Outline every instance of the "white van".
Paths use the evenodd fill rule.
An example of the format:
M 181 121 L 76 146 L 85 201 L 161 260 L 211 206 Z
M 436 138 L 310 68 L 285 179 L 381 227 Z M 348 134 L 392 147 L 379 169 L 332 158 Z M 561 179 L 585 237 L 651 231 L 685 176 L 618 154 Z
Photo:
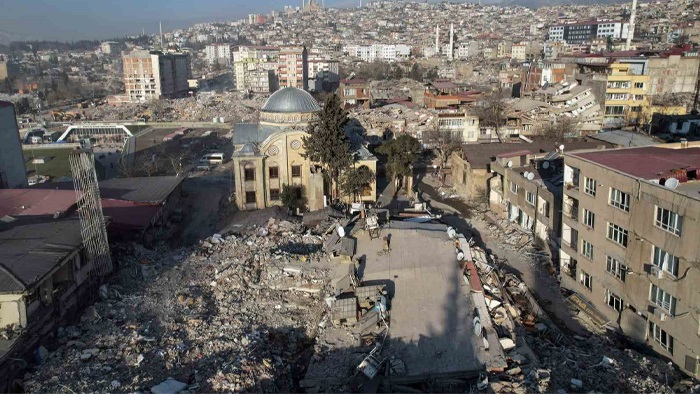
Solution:
M 200 161 L 205 161 L 211 164 L 222 164 L 224 160 L 224 154 L 222 153 L 208 153 L 204 155 Z

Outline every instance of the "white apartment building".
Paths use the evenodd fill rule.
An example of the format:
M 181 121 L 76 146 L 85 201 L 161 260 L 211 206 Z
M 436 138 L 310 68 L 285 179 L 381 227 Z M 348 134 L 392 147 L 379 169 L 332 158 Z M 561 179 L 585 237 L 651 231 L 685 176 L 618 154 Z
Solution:
M 336 88 L 339 81 L 339 61 L 327 59 L 316 56 L 308 58 L 308 85 L 310 91 L 322 91 L 330 89 L 332 85 Z M 328 89 L 324 89 L 325 86 Z
M 390 62 L 393 62 L 397 60 L 409 58 L 411 53 L 411 48 L 409 45 L 401 44 L 375 44 L 371 45 L 347 45 L 342 49 L 350 56 L 356 57 L 365 62 L 372 62 L 378 60 Z
M 626 39 L 628 34 L 628 30 L 629 24 L 618 21 L 616 22 L 602 22 L 598 24 L 596 36 L 599 38 L 604 37 L 611 37 L 614 39 Z
M 189 88 L 188 80 L 191 76 L 191 66 L 189 53 L 137 50 L 123 56 L 123 75 L 127 100 L 134 102 L 145 101 L 167 97 L 171 98 L 185 96 Z
M 226 65 L 231 65 L 233 60 L 233 54 L 232 45 L 223 43 L 217 43 L 215 44 L 210 44 L 205 47 L 205 57 L 206 61 L 210 64 L 220 63 Z

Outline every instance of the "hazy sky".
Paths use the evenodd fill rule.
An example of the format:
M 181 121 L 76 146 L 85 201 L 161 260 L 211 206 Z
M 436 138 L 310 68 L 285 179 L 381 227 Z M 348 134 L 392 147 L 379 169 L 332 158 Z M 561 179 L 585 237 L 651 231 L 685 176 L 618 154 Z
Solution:
M 179 0 L 0 0 L 0 30 L 29 39 L 61 40 L 100 39 L 138 34 L 143 26 L 148 34 L 158 32 L 158 21 L 162 20 L 164 30 L 186 27 L 198 22 L 209 21 L 238 19 L 250 13 L 266 13 L 274 9 L 282 9 L 284 5 L 301 6 L 301 0 L 197 0 L 193 1 Z M 346 5 L 354 2 L 349 0 L 326 0 L 326 6 L 335 6 Z

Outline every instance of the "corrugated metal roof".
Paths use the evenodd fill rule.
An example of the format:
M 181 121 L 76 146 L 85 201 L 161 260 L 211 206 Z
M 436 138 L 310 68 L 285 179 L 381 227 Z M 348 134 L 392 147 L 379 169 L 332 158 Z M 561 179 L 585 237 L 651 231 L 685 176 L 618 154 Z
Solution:
M 29 288 L 45 277 L 56 265 L 70 254 L 79 248 L 82 242 L 79 219 L 75 217 L 57 220 L 50 219 L 46 217 L 17 217 L 14 221 L 2 223 L 0 234 L 0 293 L 16 292 Z
M 73 209 L 76 203 L 76 193 L 72 190 L 18 189 L 0 189 L 0 217 L 8 215 L 52 215 L 57 212 L 64 213 Z
M 605 132 L 599 133 L 590 137 L 592 138 L 610 143 L 622 147 L 639 147 L 657 145 L 659 142 L 650 137 L 641 134 L 620 130 L 613 130 Z
M 154 176 L 149 177 L 115 178 L 99 182 L 100 192 L 102 198 L 108 198 L 139 202 L 154 203 L 159 204 L 166 200 L 176 187 L 180 185 L 184 179 L 183 177 L 171 176 Z

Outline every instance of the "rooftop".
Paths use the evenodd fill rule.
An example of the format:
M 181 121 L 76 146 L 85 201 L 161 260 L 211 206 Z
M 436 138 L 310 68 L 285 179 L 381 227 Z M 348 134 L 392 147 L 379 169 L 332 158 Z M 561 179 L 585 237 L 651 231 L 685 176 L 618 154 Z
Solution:
M 661 179 L 674 177 L 671 172 L 678 169 L 697 170 L 700 166 L 700 146 L 690 147 L 683 149 L 676 148 L 679 144 L 666 144 L 650 147 L 645 147 L 599 151 L 590 151 L 574 153 L 570 153 L 571 156 L 586 160 L 625 174 L 632 177 L 659 183 Z M 676 190 L 696 199 L 700 199 L 700 182 L 696 180 L 689 182 L 681 182 Z
M 76 193 L 72 190 L 53 190 L 31 189 L 0 189 L 0 218 L 8 215 L 12 216 L 23 215 L 53 215 L 58 212 L 63 213 L 69 212 L 76 203 Z
M 82 242 L 79 219 L 75 217 L 56 220 L 45 216 L 41 217 L 22 217 L 0 220 L 0 293 L 11 293 L 24 291 L 37 283 L 53 270 L 57 263 L 79 248 Z
M 360 268 L 362 285 L 386 284 L 389 295 L 390 321 L 387 353 L 405 362 L 406 375 L 388 379 L 424 379 L 457 376 L 461 377 L 482 370 L 485 365 L 501 364 L 505 361 L 496 343 L 491 345 L 490 353 L 483 349 L 482 339 L 474 335 L 472 325 L 473 313 L 475 306 L 470 295 L 471 286 L 464 281 L 456 258 L 454 242 L 447 235 L 446 226 L 442 224 L 423 224 L 404 222 L 394 222 L 382 229 L 381 236 L 390 236 L 390 254 L 383 253 L 383 240 L 377 239 L 371 240 L 366 232 L 362 231 L 356 234 L 356 255 L 365 257 L 365 261 Z M 330 374 L 337 371 L 340 377 L 356 366 L 352 361 L 352 355 L 357 352 L 356 343 L 345 343 L 339 340 L 329 356 L 310 365 L 306 379 L 334 379 Z M 336 278 L 347 273 L 347 265 L 340 265 L 336 270 Z
M 561 143 L 556 141 L 535 140 L 533 143 L 498 143 L 476 144 L 467 144 L 463 145 L 463 156 L 470 164 L 472 168 L 477 168 L 486 169 L 491 162 L 493 157 L 513 157 L 523 155 L 543 153 L 555 151 Z M 565 151 L 597 148 L 602 145 L 607 149 L 615 146 L 606 142 L 588 139 L 590 140 L 564 141 Z

